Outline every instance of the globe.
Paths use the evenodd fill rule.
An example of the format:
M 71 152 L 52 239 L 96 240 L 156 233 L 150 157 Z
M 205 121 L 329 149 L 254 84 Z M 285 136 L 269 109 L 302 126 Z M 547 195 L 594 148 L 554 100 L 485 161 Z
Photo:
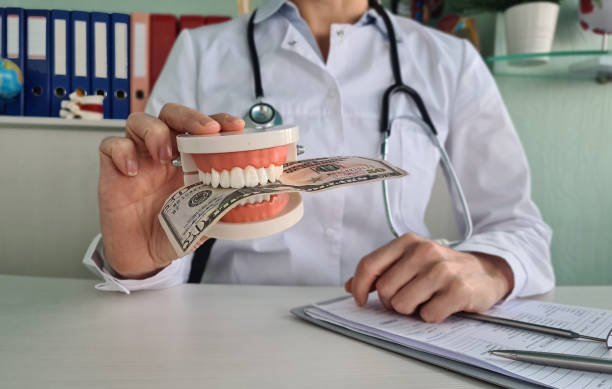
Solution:
M 10 100 L 19 94 L 23 85 L 23 74 L 17 65 L 13 62 L 7 59 L 0 59 L 0 100 Z

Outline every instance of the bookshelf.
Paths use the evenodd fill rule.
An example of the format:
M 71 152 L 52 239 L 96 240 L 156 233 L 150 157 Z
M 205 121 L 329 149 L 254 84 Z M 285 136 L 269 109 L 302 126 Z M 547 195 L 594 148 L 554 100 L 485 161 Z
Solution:
M 66 130 L 89 130 L 112 131 L 123 132 L 125 127 L 125 120 L 112 119 L 96 120 L 82 120 L 78 119 L 70 120 L 61 118 L 43 117 L 0 116 L 0 129 L 43 129 Z

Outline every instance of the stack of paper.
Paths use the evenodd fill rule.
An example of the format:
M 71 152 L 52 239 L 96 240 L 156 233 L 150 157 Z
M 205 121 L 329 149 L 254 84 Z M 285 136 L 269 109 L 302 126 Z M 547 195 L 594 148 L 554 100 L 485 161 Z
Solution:
M 318 304 L 305 310 L 306 314 L 313 318 L 331 323 L 359 333 L 388 341 L 421 351 L 472 365 L 530 383 L 555 388 L 612 388 L 612 375 L 564 369 L 514 361 L 490 355 L 488 351 L 494 349 L 513 349 L 574 354 L 597 357 L 612 357 L 605 344 L 586 340 L 565 339 L 509 327 L 460 318 L 452 317 L 440 324 L 428 324 L 419 319 L 401 315 L 385 310 L 373 293 L 365 307 L 360 308 L 349 298 Z M 490 310 L 486 314 L 572 330 L 585 335 L 606 338 L 612 326 L 612 311 L 570 306 L 545 302 L 518 300 Z

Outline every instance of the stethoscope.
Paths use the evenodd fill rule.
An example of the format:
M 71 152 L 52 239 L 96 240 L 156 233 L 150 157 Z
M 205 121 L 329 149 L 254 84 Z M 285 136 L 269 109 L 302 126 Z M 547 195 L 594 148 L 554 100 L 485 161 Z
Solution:
M 431 141 L 440 152 L 442 166 L 450 187 L 451 194 L 457 196 L 461 205 L 464 222 L 464 230 L 463 237 L 457 241 L 437 240 L 447 246 L 457 246 L 472 237 L 473 225 L 466 199 L 449 157 L 438 138 L 438 133 L 421 97 L 415 90 L 403 83 L 401 73 L 395 31 L 388 14 L 376 0 L 369 0 L 369 7 L 373 8 L 382 18 L 386 27 L 390 44 L 390 57 L 395 83 L 387 88 L 383 95 L 380 127 L 381 137 L 380 151 L 382 159 L 386 161 L 388 153 L 388 140 L 390 136 L 393 120 L 400 119 L 412 121 L 424 129 Z M 254 80 L 256 103 L 249 108 L 244 118 L 247 127 L 263 129 L 282 124 L 282 118 L 280 114 L 271 104 L 264 102 L 264 98 L 259 61 L 254 39 L 254 21 L 257 10 L 255 10 L 248 21 L 247 30 L 247 39 Z M 390 98 L 397 93 L 404 93 L 414 101 L 421 117 L 411 116 L 400 116 L 390 120 Z M 382 181 L 383 194 L 386 217 L 391 231 L 396 237 L 400 235 L 396 229 L 389 203 L 388 185 L 386 181 Z

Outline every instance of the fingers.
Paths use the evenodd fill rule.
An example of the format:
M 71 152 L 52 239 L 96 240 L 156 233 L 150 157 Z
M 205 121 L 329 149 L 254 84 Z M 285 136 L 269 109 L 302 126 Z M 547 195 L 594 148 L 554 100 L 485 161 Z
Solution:
M 379 299 L 385 308 L 390 309 L 394 309 L 391 305 L 391 299 L 402 287 L 413 279 L 421 269 L 422 265 L 420 264 L 424 258 L 414 255 L 415 251 L 414 249 L 409 249 L 400 260 L 396 261 L 390 268 L 381 275 L 375 283 L 375 288 L 378 293 Z
M 345 291 L 348 293 L 352 293 L 352 283 L 353 277 L 351 277 L 345 282 L 344 287 Z
M 158 119 L 145 113 L 134 113 L 130 115 L 126 123 L 126 135 L 135 142 L 137 148 L 149 154 L 154 160 L 164 164 L 169 163 L 177 152 L 175 141 L 175 133 L 187 133 L 199 135 L 217 133 L 221 131 L 241 131 L 245 124 L 243 120 L 234 116 L 224 113 L 207 116 L 196 110 L 178 104 L 168 103 L 162 108 Z
M 466 308 L 470 306 L 470 301 L 473 296 L 471 289 L 464 281 L 458 281 L 451 284 L 449 288 L 440 293 L 435 296 L 426 304 L 420 309 L 420 316 L 424 321 L 432 323 L 437 323 L 441 322 L 454 313 L 466 310 Z
M 208 116 L 194 109 L 173 103 L 167 103 L 162 109 L 158 117 L 174 131 L 180 133 L 188 133 L 196 135 L 213 134 L 223 131 L 241 131 L 244 127 L 245 123 L 243 119 L 234 116 L 227 113 L 220 113 Z
M 245 124 L 244 120 L 238 117 L 231 115 L 227 113 L 220 113 L 209 116 L 213 119 L 219 123 L 221 127 L 221 131 L 243 131 Z
M 126 136 L 133 141 L 140 150 L 150 155 L 152 159 L 163 164 L 169 163 L 172 159 L 173 154 L 172 139 L 172 135 L 168 126 L 162 121 L 154 117 L 144 113 L 132 113 L 128 118 L 126 125 Z
M 434 294 L 443 289 L 452 277 L 452 272 L 445 262 L 436 262 L 431 268 L 419 274 L 410 282 L 406 284 L 394 295 L 390 298 L 390 305 L 396 312 L 408 315 L 413 314 L 419 305 L 431 299 Z
M 350 279 L 346 281 L 344 287 L 346 292 L 348 293 L 352 293 L 352 285 L 353 277 L 350 278 Z M 377 289 L 375 289 L 375 285 L 372 285 L 372 286 L 369 292 L 372 292 Z
M 194 109 L 174 103 L 169 103 L 164 105 L 159 114 L 159 120 L 166 124 L 172 130 L 179 133 L 188 133 L 198 135 L 219 133 L 221 130 L 221 126 L 219 122 L 208 116 Z
M 117 170 L 118 170 L 123 174 L 129 176 L 135 176 L 138 172 L 138 159 L 136 149 L 134 144 L 130 139 L 121 137 L 107 137 L 100 144 L 99 149 L 101 156 L 109 158 L 112 162 Z
M 381 275 L 406 252 L 409 247 L 424 239 L 412 234 L 406 234 L 394 240 L 363 258 L 358 265 L 355 274 L 351 283 L 351 290 L 355 300 L 358 305 L 363 306 L 367 301 L 367 297 L 377 278 Z
M 447 253 L 445 248 L 432 241 L 422 239 L 418 242 L 414 244 L 404 253 L 403 257 L 392 265 L 376 282 L 376 287 L 381 303 L 388 309 L 393 309 L 390 300 L 404 285 L 410 283 L 418 274 L 430 271 L 437 261 L 444 261 L 445 257 Z M 439 268 L 434 267 L 435 272 Z M 448 266 L 445 262 L 443 266 Z

